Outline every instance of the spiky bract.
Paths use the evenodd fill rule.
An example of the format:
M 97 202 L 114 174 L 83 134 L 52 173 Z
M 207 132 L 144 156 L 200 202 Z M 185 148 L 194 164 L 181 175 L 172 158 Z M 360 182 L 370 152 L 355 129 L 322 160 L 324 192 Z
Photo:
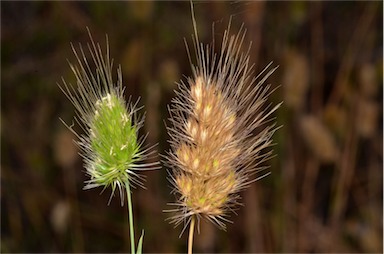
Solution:
M 271 137 L 276 129 L 274 124 L 270 124 L 270 116 L 278 108 L 280 104 L 272 108 L 265 105 L 271 92 L 270 85 L 263 85 L 267 78 L 272 74 L 275 69 L 269 69 L 269 64 L 257 77 L 253 77 L 253 66 L 249 66 L 249 50 L 242 54 L 243 41 L 246 31 L 241 27 L 237 35 L 229 35 L 230 25 L 224 34 L 220 54 L 216 54 L 212 46 L 205 46 L 199 42 L 195 20 L 193 19 L 195 33 L 193 39 L 197 65 L 191 64 L 194 76 L 188 79 L 186 83 L 182 81 L 178 84 L 179 89 L 170 108 L 171 126 L 167 128 L 171 138 L 171 149 L 166 157 L 168 166 L 172 169 L 171 180 L 178 198 L 175 204 L 176 209 L 170 210 L 177 213 L 170 219 L 177 225 L 185 221 L 184 230 L 193 216 L 206 218 L 217 224 L 220 228 L 225 229 L 229 209 L 233 211 L 235 205 L 239 204 L 239 191 L 266 174 L 259 174 L 264 168 L 262 163 L 271 157 L 272 152 L 264 150 L 272 145 Z
M 137 133 L 143 124 L 144 118 L 137 115 L 138 108 L 137 103 L 132 103 L 130 99 L 126 102 L 124 98 L 124 91 L 122 81 L 121 66 L 117 70 L 117 82 L 113 81 L 112 74 L 113 63 L 109 56 L 109 46 L 107 37 L 106 54 L 102 51 L 99 44 L 95 44 L 90 34 L 91 43 L 87 45 L 92 62 L 89 63 L 81 45 L 79 55 L 72 44 L 71 46 L 79 65 L 69 64 L 76 78 L 77 88 L 67 84 L 64 78 L 62 90 L 75 107 L 77 116 L 74 120 L 83 128 L 84 134 L 78 134 L 70 127 L 71 131 L 78 137 L 77 145 L 80 147 L 86 171 L 90 178 L 86 183 L 85 189 L 101 186 L 105 187 L 112 186 L 111 199 L 116 189 L 119 189 L 122 205 L 124 198 L 123 192 L 126 184 L 143 186 L 143 177 L 138 171 L 157 168 L 158 163 L 142 163 L 154 152 L 152 148 L 143 149 L 143 144 L 145 137 L 139 138 Z

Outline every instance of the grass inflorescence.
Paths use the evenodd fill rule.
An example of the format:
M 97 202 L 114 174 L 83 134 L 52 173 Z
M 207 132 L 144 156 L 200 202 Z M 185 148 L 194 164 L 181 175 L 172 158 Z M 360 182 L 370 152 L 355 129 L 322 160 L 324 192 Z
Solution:
M 79 134 L 70 126 L 66 125 L 79 139 L 75 142 L 80 148 L 86 171 L 90 177 L 84 188 L 88 189 L 101 186 L 105 189 L 110 186 L 112 190 L 110 201 L 117 189 L 120 194 L 122 206 L 124 202 L 124 196 L 127 195 L 132 253 L 135 253 L 132 204 L 131 199 L 131 187 L 138 186 L 144 187 L 143 183 L 144 177 L 140 173 L 144 170 L 155 169 L 159 167 L 159 162 L 148 163 L 144 162 L 154 153 L 154 146 L 144 148 L 145 136 L 139 137 L 139 131 L 144 121 L 144 116 L 140 116 L 136 113 L 141 109 L 137 106 L 138 102 L 132 103 L 130 98 L 126 103 L 124 96 L 121 67 L 117 68 L 117 81 L 114 81 L 112 75 L 113 63 L 110 59 L 109 54 L 108 36 L 107 41 L 106 52 L 104 53 L 99 44 L 95 44 L 89 32 L 91 43 L 87 45 L 92 62 L 88 63 L 87 56 L 80 44 L 80 55 L 72 45 L 72 49 L 77 60 L 78 65 L 69 64 L 76 78 L 77 88 L 63 80 L 63 87 L 59 86 L 75 107 L 77 116 L 75 120 L 83 130 L 84 134 Z M 141 252 L 143 233 L 138 248 Z
M 177 197 L 177 203 L 170 204 L 177 207 L 169 211 L 176 213 L 170 219 L 176 226 L 184 222 L 183 232 L 190 223 L 192 230 L 196 219 L 205 218 L 211 221 L 222 229 L 225 229 L 229 211 L 234 211 L 235 207 L 240 204 L 240 197 L 239 192 L 258 179 L 268 174 L 262 172 L 266 167 L 262 164 L 271 157 L 272 136 L 276 129 L 271 116 L 280 105 L 272 106 L 266 104 L 269 96 L 273 91 L 269 85 L 264 85 L 265 81 L 276 70 L 269 65 L 257 76 L 253 76 L 253 67 L 250 63 L 249 48 L 247 52 L 242 51 L 246 31 L 242 26 L 236 34 L 230 35 L 230 23 L 224 34 L 221 46 L 221 51 L 217 54 L 214 50 L 213 45 L 204 45 L 199 41 L 197 29 L 192 7 L 192 16 L 194 29 L 193 44 L 197 65 L 194 64 L 187 44 L 187 49 L 193 73 L 193 77 L 179 83 L 176 98 L 174 98 L 170 107 L 170 124 L 168 131 L 171 138 L 171 148 L 166 157 L 166 163 L 171 170 L 171 182 Z
M 143 177 L 139 175 L 141 170 L 157 168 L 158 163 L 143 163 L 153 152 L 153 147 L 143 148 L 145 137 L 140 138 L 138 132 L 144 121 L 144 116 L 138 116 L 138 102 L 132 103 L 130 98 L 126 103 L 124 96 L 121 67 L 117 68 L 117 82 L 113 81 L 112 74 L 113 62 L 109 58 L 108 37 L 105 56 L 99 44 L 95 44 L 90 34 L 91 42 L 87 46 L 95 68 L 94 73 L 81 45 L 80 46 L 80 56 L 72 44 L 73 51 L 78 62 L 77 66 L 69 63 L 76 78 L 77 88 L 67 84 L 64 78 L 62 90 L 75 107 L 77 115 L 76 122 L 84 129 L 84 134 L 78 134 L 70 127 L 78 138 L 77 144 L 81 150 L 81 154 L 84 160 L 86 171 L 90 178 L 86 183 L 85 189 L 101 186 L 112 186 L 112 197 L 115 190 L 119 189 L 122 205 L 124 198 L 123 192 L 126 181 L 133 185 L 138 185 L 144 187 L 142 183 Z

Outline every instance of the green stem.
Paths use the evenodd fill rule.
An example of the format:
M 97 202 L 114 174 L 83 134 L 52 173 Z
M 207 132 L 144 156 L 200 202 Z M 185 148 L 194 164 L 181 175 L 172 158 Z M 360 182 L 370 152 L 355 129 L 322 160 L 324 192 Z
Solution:
M 193 237 L 194 233 L 195 217 L 196 216 L 192 215 L 190 227 L 189 233 L 188 246 L 188 254 L 192 254 Z
M 136 253 L 135 250 L 134 234 L 133 219 L 132 205 L 130 187 L 129 182 L 126 182 L 126 186 L 127 198 L 128 207 L 129 219 L 130 232 L 131 248 L 131 253 L 134 254 Z

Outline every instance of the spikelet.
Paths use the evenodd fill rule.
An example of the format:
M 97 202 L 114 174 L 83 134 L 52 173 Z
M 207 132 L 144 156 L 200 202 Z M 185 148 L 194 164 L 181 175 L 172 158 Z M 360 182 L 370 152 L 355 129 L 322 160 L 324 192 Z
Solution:
M 271 124 L 270 116 L 280 105 L 273 107 L 264 105 L 272 92 L 269 85 L 265 86 L 263 84 L 276 68 L 270 69 L 270 64 L 256 77 L 252 77 L 252 67 L 249 63 L 249 50 L 243 54 L 241 50 L 246 31 L 242 26 L 236 35 L 229 35 L 231 21 L 224 34 L 220 52 L 217 56 L 212 46 L 205 46 L 199 42 L 192 6 L 192 17 L 194 28 L 193 40 L 197 66 L 192 63 L 188 45 L 186 45 L 194 76 L 185 82 L 181 81 L 178 85 L 177 97 L 173 99 L 172 103 L 169 109 L 171 125 L 167 128 L 171 139 L 171 149 L 166 156 L 166 164 L 172 170 L 170 179 L 177 197 L 177 202 L 173 204 L 176 208 L 167 211 L 176 213 L 170 219 L 176 226 L 184 222 L 183 232 L 191 220 L 192 216 L 196 216 L 198 220 L 203 217 L 211 221 L 222 229 L 226 228 L 228 212 L 234 209 L 239 203 L 239 192 L 253 182 L 267 174 L 260 173 L 264 168 L 261 164 L 271 157 L 272 152 L 264 149 L 271 146 L 271 137 L 276 129 L 275 124 Z
M 137 107 L 138 101 L 132 104 L 131 99 L 126 103 L 124 96 L 121 67 L 117 68 L 117 82 L 112 79 L 113 60 L 110 60 L 109 53 L 108 37 L 106 37 L 106 54 L 102 51 L 99 44 L 95 44 L 88 29 L 91 42 L 87 46 L 93 62 L 89 63 L 81 45 L 79 55 L 71 43 L 72 49 L 79 65 L 69 64 L 76 78 L 77 88 L 63 80 L 63 87 L 59 86 L 75 107 L 77 116 L 75 120 L 83 130 L 85 134 L 77 134 L 71 126 L 66 125 L 79 139 L 75 142 L 80 148 L 86 171 L 90 178 L 86 183 L 84 190 L 100 186 L 106 187 L 111 186 L 112 192 L 109 202 L 117 188 L 119 192 L 122 206 L 124 199 L 124 192 L 126 185 L 143 187 L 143 177 L 139 171 L 158 168 L 158 163 L 143 163 L 147 158 L 154 153 L 153 147 L 142 148 L 146 137 L 139 137 L 138 132 L 144 121 L 144 116 L 138 116 L 137 111 L 141 109 Z M 94 64 L 95 71 L 92 70 Z

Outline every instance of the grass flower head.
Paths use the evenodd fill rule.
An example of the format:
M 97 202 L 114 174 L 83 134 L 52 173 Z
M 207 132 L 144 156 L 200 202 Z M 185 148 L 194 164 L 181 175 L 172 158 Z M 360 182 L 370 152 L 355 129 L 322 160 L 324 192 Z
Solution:
M 153 147 L 143 148 L 145 137 L 139 137 L 139 129 L 143 126 L 144 116 L 138 116 L 137 111 L 141 109 L 137 107 L 138 101 L 132 104 L 131 99 L 126 103 L 124 96 L 121 67 L 117 68 L 117 81 L 113 80 L 112 70 L 114 65 L 109 56 L 109 46 L 107 37 L 106 53 L 103 52 L 99 44 L 95 44 L 90 33 L 91 44 L 86 44 L 93 62 L 89 63 L 81 45 L 79 54 L 71 43 L 72 49 L 77 60 L 78 65 L 69 64 L 76 78 L 76 88 L 64 80 L 61 89 L 76 108 L 76 116 L 75 121 L 80 125 L 85 134 L 78 134 L 70 127 L 71 131 L 78 137 L 77 145 L 80 147 L 85 169 L 90 178 L 86 183 L 85 189 L 102 186 L 106 188 L 111 186 L 112 190 L 111 199 L 116 189 L 120 192 L 122 206 L 124 199 L 123 192 L 127 185 L 144 187 L 142 182 L 143 178 L 139 171 L 157 168 L 158 163 L 143 163 L 153 152 Z
M 171 138 L 171 148 L 166 157 L 166 162 L 172 170 L 171 179 L 177 197 L 176 208 L 170 211 L 177 213 L 170 220 L 177 225 L 184 222 L 183 232 L 190 222 L 193 226 L 195 218 L 199 219 L 203 217 L 213 222 L 221 228 L 225 230 L 228 213 L 234 209 L 239 203 L 239 192 L 250 184 L 266 174 L 260 173 L 264 168 L 262 163 L 271 157 L 272 153 L 266 149 L 272 145 L 271 137 L 276 129 L 275 124 L 271 123 L 271 115 L 279 106 L 265 105 L 272 90 L 269 85 L 264 85 L 265 81 L 275 70 L 268 65 L 257 77 L 253 77 L 253 67 L 249 62 L 249 50 L 242 53 L 242 46 L 246 31 L 242 27 L 236 35 L 229 35 L 230 25 L 224 34 L 220 53 L 216 54 L 212 45 L 203 45 L 199 40 L 195 21 L 192 13 L 193 24 L 195 33 L 193 37 L 195 54 L 197 65 L 192 64 L 191 56 L 187 46 L 188 53 L 193 71 L 193 77 L 179 83 L 179 88 L 170 108 L 170 124 L 168 131 Z

